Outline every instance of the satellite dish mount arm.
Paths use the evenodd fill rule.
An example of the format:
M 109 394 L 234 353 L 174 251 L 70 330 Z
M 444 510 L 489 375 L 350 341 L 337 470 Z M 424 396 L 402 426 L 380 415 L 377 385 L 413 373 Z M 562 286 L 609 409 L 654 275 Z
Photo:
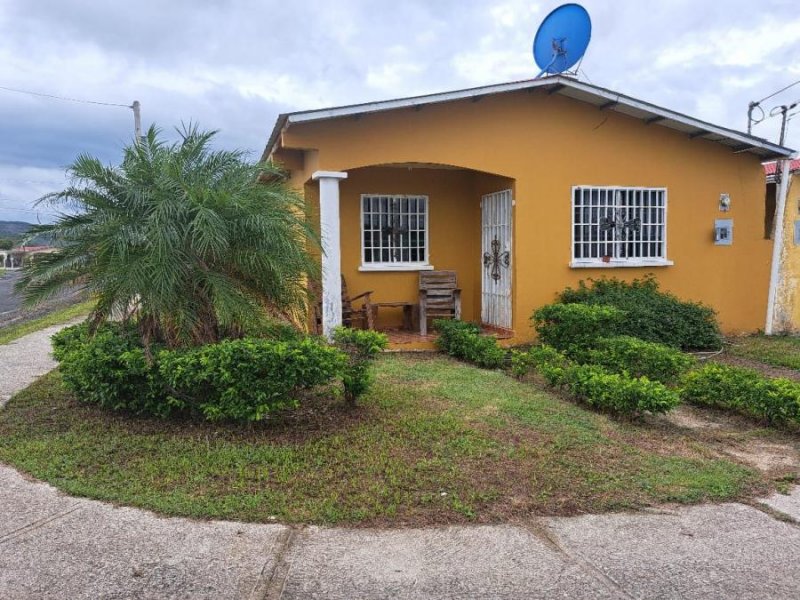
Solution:
M 560 58 L 566 56 L 567 52 L 564 46 L 564 42 L 567 38 L 561 38 L 559 39 L 553 38 L 552 43 L 553 55 L 551 60 L 536 77 L 538 78 L 547 73 L 556 61 Z

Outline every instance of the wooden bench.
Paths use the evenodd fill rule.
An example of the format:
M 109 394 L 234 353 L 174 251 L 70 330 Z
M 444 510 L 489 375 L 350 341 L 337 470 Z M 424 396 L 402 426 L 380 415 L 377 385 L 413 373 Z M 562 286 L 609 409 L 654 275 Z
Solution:
M 371 305 L 375 312 L 374 320 L 377 320 L 377 311 L 379 307 L 396 308 L 403 308 L 403 329 L 409 331 L 414 331 L 414 324 L 419 317 L 419 305 L 413 302 L 397 301 L 399 302 L 390 302 L 372 303 Z

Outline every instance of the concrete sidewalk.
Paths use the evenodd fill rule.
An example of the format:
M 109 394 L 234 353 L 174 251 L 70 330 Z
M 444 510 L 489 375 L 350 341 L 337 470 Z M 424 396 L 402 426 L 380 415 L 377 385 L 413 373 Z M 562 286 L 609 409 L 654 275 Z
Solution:
M 516 525 L 380 530 L 258 525 L 165 518 L 144 511 L 66 496 L 47 484 L 31 481 L 10 467 L 0 465 L 0 600 L 129 598 L 146 599 L 440 598 L 445 599 L 490 598 L 796 599 L 800 597 L 800 528 L 753 507 L 737 504 L 668 508 L 648 512 L 571 518 L 536 518 Z M 32 369 L 17 368 L 14 382 L 3 380 L 0 399 L 23 387 L 53 364 L 47 353 L 47 339 L 54 331 L 45 329 L 0 348 L 0 364 L 23 349 L 31 353 Z M 776 496 L 766 501 L 772 508 L 800 522 L 800 490 L 789 496 Z
M 68 325 L 79 322 L 83 319 L 76 319 L 68 323 L 52 326 L 19 338 L 6 344 L 0 344 L 0 409 L 15 394 L 29 385 L 38 378 L 55 368 L 57 364 L 51 355 L 51 346 L 50 337 Z
M 195 521 L 160 517 L 144 511 L 64 496 L 49 485 L 28 480 L 11 468 L 0 466 L 0 599 L 187 598 L 285 598 L 516 598 L 600 598 L 795 599 L 800 597 L 800 528 L 741 504 L 691 507 L 649 513 L 538 519 L 519 525 L 390 530 L 358 530 Z M 800 519 L 800 493 L 773 503 Z

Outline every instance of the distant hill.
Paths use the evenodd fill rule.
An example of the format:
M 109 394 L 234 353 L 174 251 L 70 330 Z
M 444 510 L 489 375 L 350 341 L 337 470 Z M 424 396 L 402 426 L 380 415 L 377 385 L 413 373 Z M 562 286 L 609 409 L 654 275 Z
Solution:
M 16 245 L 22 241 L 25 235 L 34 225 L 30 223 L 19 221 L 4 221 L 0 220 L 0 242 L 10 240 Z M 29 241 L 27 245 L 50 245 L 50 240 L 46 237 L 42 236 L 38 236 Z
M 4 221 L 0 220 L 0 237 L 12 238 L 16 239 L 22 237 L 29 229 L 33 227 L 33 224 L 19 221 Z

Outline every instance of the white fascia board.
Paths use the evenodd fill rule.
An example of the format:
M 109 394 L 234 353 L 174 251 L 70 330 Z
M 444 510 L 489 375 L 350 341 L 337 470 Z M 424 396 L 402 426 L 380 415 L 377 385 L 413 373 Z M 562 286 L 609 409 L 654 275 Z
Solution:
M 565 85 L 592 95 L 598 96 L 610 101 L 640 110 L 653 116 L 662 117 L 666 120 L 684 124 L 699 130 L 704 130 L 722 137 L 730 139 L 755 148 L 761 148 L 786 157 L 793 155 L 793 151 L 775 144 L 697 119 L 632 98 L 628 96 L 593 86 L 587 85 L 579 81 L 567 80 Z M 664 121 L 658 121 L 657 125 L 666 126 Z
M 586 102 L 598 106 L 611 102 L 607 109 L 626 115 L 625 110 L 616 110 L 619 106 L 643 112 L 643 118 L 660 118 L 654 124 L 685 132 L 682 128 L 670 127 L 670 123 L 684 125 L 692 131 L 701 130 L 720 137 L 720 140 L 711 140 L 721 144 L 727 141 L 735 142 L 750 149 L 760 149 L 775 156 L 790 157 L 794 151 L 762 139 L 703 121 L 615 92 L 566 77 L 558 75 L 531 80 L 526 80 L 421 96 L 294 113 L 283 115 L 282 132 L 291 124 L 309 122 L 407 108 L 421 107 L 427 105 L 542 87 L 552 87 L 554 92 L 581 102 Z M 273 135 L 268 146 L 270 153 L 277 140 L 277 135 Z M 589 98 L 603 100 L 597 104 L 592 103 Z M 574 95 L 569 91 L 575 91 L 580 94 Z
M 385 111 L 402 108 L 407 108 L 501 93 L 535 88 L 562 82 L 562 77 L 553 77 L 536 80 L 530 80 L 511 83 L 494 85 L 422 96 L 360 104 L 334 108 L 287 114 L 289 124 L 290 124 Z

